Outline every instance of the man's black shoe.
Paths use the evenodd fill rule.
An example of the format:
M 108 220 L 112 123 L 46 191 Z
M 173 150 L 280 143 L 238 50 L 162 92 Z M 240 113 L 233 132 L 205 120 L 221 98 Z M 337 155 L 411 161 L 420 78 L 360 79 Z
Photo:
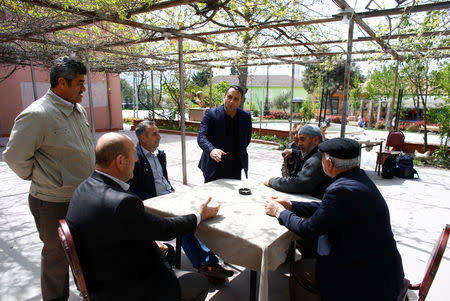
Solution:
M 234 272 L 230 270 L 223 268 L 220 264 L 216 263 L 214 264 L 201 266 L 198 272 L 203 274 L 208 277 L 220 278 L 224 279 L 233 276 Z

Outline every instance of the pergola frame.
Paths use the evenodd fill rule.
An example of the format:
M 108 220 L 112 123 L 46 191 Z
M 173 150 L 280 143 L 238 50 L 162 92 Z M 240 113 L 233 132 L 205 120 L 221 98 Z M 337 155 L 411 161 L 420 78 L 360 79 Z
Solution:
M 332 0 L 341 9 L 342 13 L 326 18 L 288 22 L 283 21 L 267 24 L 211 31 L 191 33 L 186 33 L 175 28 L 165 28 L 142 23 L 129 19 L 134 15 L 202 2 L 198 0 L 173 0 L 163 1 L 150 5 L 145 2 L 133 9 L 127 11 L 125 17 L 120 17 L 118 13 L 107 13 L 67 6 L 48 0 L 18 0 L 14 2 L 35 5 L 39 7 L 72 15 L 76 21 L 59 24 L 44 29 L 40 28 L 38 30 L 28 29 L 23 33 L 19 34 L 4 32 L 0 33 L 0 42 L 5 44 L 13 42 L 28 42 L 33 44 L 52 45 L 78 53 L 86 50 L 112 54 L 130 58 L 151 59 L 167 63 L 159 66 L 158 70 L 164 70 L 177 65 L 177 58 L 170 59 L 170 55 L 179 55 L 175 53 L 164 53 L 165 58 L 159 54 L 147 54 L 143 55 L 130 51 L 117 50 L 112 48 L 157 42 L 166 39 L 181 38 L 211 46 L 211 48 L 198 51 L 185 51 L 186 55 L 198 54 L 204 52 L 214 52 L 233 51 L 241 53 L 245 50 L 241 47 L 221 42 L 218 36 L 228 34 L 261 30 L 304 26 L 314 24 L 323 24 L 342 21 L 344 15 L 351 15 L 352 18 L 369 36 L 352 40 L 351 42 L 360 42 L 375 41 L 381 49 L 371 49 L 352 53 L 356 54 L 369 55 L 384 53 L 390 54 L 385 59 L 401 60 L 401 55 L 388 44 L 387 40 L 396 40 L 410 37 L 415 34 L 386 35 L 379 36 L 365 23 L 363 19 L 369 18 L 426 12 L 432 10 L 447 10 L 450 6 L 450 1 L 356 13 L 344 0 Z M 113 43 L 109 42 L 101 42 L 95 45 L 79 43 L 75 45 L 60 41 L 56 42 L 44 37 L 49 34 L 92 25 L 100 22 L 108 22 L 122 25 L 144 31 L 152 37 L 141 39 L 129 39 L 125 38 Z M 276 64 L 280 63 L 289 65 L 294 64 L 305 65 L 304 61 L 297 58 L 319 58 L 323 56 L 345 56 L 347 51 L 338 52 L 324 51 L 312 51 L 308 46 L 328 45 L 348 43 L 348 39 L 333 39 L 325 41 L 308 41 L 297 43 L 286 43 L 252 46 L 253 49 L 285 48 L 303 47 L 307 49 L 307 53 L 296 53 L 280 55 L 266 55 L 258 51 L 245 49 L 249 60 L 260 60 L 256 65 Z M 17 64 L 18 58 L 22 62 L 26 62 L 29 58 L 33 59 L 36 66 L 49 66 L 56 53 L 35 53 L 30 49 L 26 49 L 26 55 L 16 51 L 11 60 L 10 64 Z M 137 70 L 132 70 L 133 64 L 116 64 L 112 65 L 101 62 L 92 62 L 92 71 L 125 72 L 147 70 L 155 70 L 154 65 L 135 65 Z M 214 66 L 203 62 L 232 61 L 236 56 L 226 58 L 194 59 L 185 61 L 186 64 L 192 64 L 202 68 L 214 68 Z M 424 36 L 432 36 L 437 35 L 448 36 L 450 31 L 425 32 Z M 10 53 L 4 49 L 0 49 L 4 59 L 2 63 L 7 63 Z M 440 57 L 450 55 L 448 51 L 435 54 Z M 216 37 L 214 41 L 203 37 Z M 438 47 L 437 50 L 441 49 L 448 50 L 448 47 Z M 227 64 L 223 67 L 237 64 Z

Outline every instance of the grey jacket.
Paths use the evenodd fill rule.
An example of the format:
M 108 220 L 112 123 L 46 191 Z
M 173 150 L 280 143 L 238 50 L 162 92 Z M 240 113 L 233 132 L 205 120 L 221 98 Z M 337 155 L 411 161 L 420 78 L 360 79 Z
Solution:
M 277 177 L 269 179 L 269 186 L 279 191 L 291 193 L 308 194 L 314 197 L 321 199 L 326 188 L 332 180 L 324 173 L 321 162 L 322 158 L 322 154 L 316 146 L 303 160 L 303 164 L 300 170 L 295 177 Z
M 43 97 L 35 101 L 16 117 L 9 141 L 3 155 L 4 160 L 15 173 L 24 180 L 31 180 L 30 194 L 39 199 L 51 202 L 69 202 L 76 187 L 94 171 L 95 165 L 94 144 L 91 137 L 85 109 L 79 103 L 72 107 L 68 106 L 59 100 L 53 92 L 49 90 Z

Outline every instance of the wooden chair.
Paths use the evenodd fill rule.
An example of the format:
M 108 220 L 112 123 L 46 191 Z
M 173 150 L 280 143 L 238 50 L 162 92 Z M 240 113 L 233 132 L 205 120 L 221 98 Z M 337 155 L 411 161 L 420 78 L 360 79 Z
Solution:
M 58 232 L 62 246 L 65 252 L 68 261 L 71 268 L 72 272 L 77 288 L 80 293 L 80 297 L 82 297 L 84 301 L 88 301 L 90 300 L 87 288 L 82 270 L 75 247 L 70 230 L 64 218 L 59 221 Z
M 408 288 L 412 290 L 419 290 L 419 296 L 418 301 L 423 301 L 425 300 L 430 288 L 438 269 L 445 250 L 448 242 L 450 231 L 450 224 L 447 224 L 444 228 L 432 252 L 426 268 L 426 271 L 423 279 L 421 283 L 415 284 L 409 284 L 409 280 L 405 279 L 408 284 Z M 407 296 L 405 291 L 402 299 L 398 300 L 408 300 Z
M 389 132 L 385 145 L 385 149 L 381 152 L 377 152 L 377 156 L 375 172 L 379 172 L 377 173 L 380 174 L 382 165 L 383 164 L 386 157 L 391 154 L 395 156 L 397 156 L 402 152 L 405 138 L 403 133 L 402 132 L 398 132 L 392 131 L 393 132 Z

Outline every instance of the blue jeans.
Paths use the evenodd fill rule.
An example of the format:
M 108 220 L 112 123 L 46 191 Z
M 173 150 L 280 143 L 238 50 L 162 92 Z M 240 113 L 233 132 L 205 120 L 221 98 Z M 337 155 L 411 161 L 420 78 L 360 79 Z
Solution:
M 195 269 L 199 269 L 203 265 L 207 265 L 214 264 L 218 262 L 218 260 L 214 253 L 209 250 L 205 245 L 198 240 L 193 234 L 189 235 L 182 236 L 182 247 L 186 255 Z

